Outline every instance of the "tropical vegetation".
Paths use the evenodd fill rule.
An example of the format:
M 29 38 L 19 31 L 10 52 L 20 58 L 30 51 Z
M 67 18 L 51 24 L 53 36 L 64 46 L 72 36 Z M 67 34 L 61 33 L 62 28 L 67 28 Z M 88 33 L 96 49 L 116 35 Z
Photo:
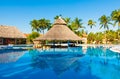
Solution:
M 118 44 L 120 41 L 119 42 L 120 38 L 120 9 L 112 11 L 110 16 L 108 16 L 104 15 L 99 18 L 98 19 L 98 23 L 95 21 L 91 19 L 88 20 L 87 25 L 89 25 L 85 27 L 83 23 L 82 19 L 81 19 L 77 17 L 73 19 L 72 19 L 69 17 L 63 18 L 62 15 L 58 15 L 53 18 L 55 19 L 59 19 L 57 18 L 62 17 L 67 24 L 68 27 L 75 33 L 79 36 L 81 37 L 85 37 L 82 35 L 85 34 L 87 35 L 87 39 L 88 43 L 93 44 L 93 43 L 100 44 L 107 43 Z M 34 36 L 33 32 L 34 33 L 35 32 L 39 33 L 43 33 L 50 29 L 52 26 L 52 22 L 51 24 L 50 20 L 43 18 L 38 20 L 34 19 L 30 22 L 30 24 L 32 28 L 33 33 L 29 35 L 31 36 L 28 37 L 28 40 L 32 41 Z M 102 32 L 98 32 L 94 33 L 94 31 L 89 33 L 88 33 L 85 31 L 88 26 L 89 26 L 92 30 L 94 25 L 95 26 L 99 28 L 100 29 L 104 29 L 104 31 Z M 119 29 L 115 30 L 110 29 L 111 26 L 113 26 L 113 27 L 117 25 L 115 24 L 118 24 L 118 28 Z M 99 26 L 96 25 L 99 24 Z M 33 34 L 33 38 L 32 36 Z
M 120 31 L 119 33 L 120 29 L 120 9 L 116 10 L 115 10 L 111 13 L 111 17 L 114 22 L 114 27 L 118 22 L 118 26 L 117 37 L 118 43 L 120 39 Z
M 91 30 L 93 26 L 96 26 L 95 23 L 96 25 L 96 22 L 90 19 L 88 22 L 88 26 L 90 26 Z
M 32 26 L 32 31 L 36 31 L 39 32 L 43 31 L 43 35 L 44 33 L 44 32 L 45 29 L 49 29 L 51 26 L 50 20 L 44 18 L 37 20 L 35 19 L 30 22 L 31 28 Z
M 110 21 L 111 21 L 111 20 L 109 16 L 104 15 L 99 18 L 100 24 L 100 30 L 103 26 L 103 28 L 108 31 L 109 29 L 109 24 L 113 25 L 112 24 Z M 106 32 L 105 30 L 105 34 L 104 32 L 105 35 L 104 40 L 105 38 L 105 43 L 107 43 Z
M 28 35 L 27 40 L 28 45 L 29 44 L 33 43 L 33 41 L 37 36 L 38 38 L 40 34 L 37 32 L 32 32 L 32 33 Z

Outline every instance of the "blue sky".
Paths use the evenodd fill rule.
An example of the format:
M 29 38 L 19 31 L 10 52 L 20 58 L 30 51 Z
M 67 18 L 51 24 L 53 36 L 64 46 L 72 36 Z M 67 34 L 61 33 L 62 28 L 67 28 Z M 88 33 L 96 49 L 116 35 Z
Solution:
M 54 20 L 54 17 L 57 15 L 62 14 L 63 17 L 71 17 L 69 18 L 74 19 L 76 17 L 82 19 L 83 25 L 87 27 L 86 28 L 85 30 L 89 32 L 94 31 L 92 32 L 103 31 L 104 29 L 99 30 L 99 25 L 98 18 L 103 15 L 105 14 L 105 15 L 109 16 L 113 10 L 118 9 L 120 9 L 120 0 L 0 0 L 0 25 L 15 26 L 21 30 L 22 32 L 27 33 L 31 33 L 31 28 L 30 24 L 29 24 L 31 20 L 36 19 L 44 18 L 49 19 L 50 19 L 53 24 Z M 90 29 L 87 25 L 87 21 L 90 19 L 92 19 L 97 22 L 97 26 L 92 29 Z M 112 29 L 116 30 L 117 28 L 118 27 L 112 28 L 114 27 L 110 26 L 110 29 Z

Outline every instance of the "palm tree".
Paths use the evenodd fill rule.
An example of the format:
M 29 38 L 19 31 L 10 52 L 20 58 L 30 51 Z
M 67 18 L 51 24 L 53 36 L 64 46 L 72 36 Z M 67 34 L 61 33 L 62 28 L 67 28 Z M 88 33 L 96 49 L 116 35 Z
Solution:
M 103 26 L 103 28 L 109 30 L 109 26 L 107 25 L 111 24 L 111 25 L 113 24 L 109 21 L 111 21 L 110 17 L 109 17 L 105 15 L 104 15 L 99 18 L 100 24 L 101 25 L 100 28 L 100 30 Z M 106 37 L 106 32 L 105 34 L 105 39 Z M 107 41 L 106 40 L 106 42 L 107 42 Z
M 120 28 L 120 9 L 112 11 L 111 16 L 111 17 L 114 22 L 114 27 L 118 22 L 118 31 Z M 119 39 L 119 30 L 118 32 L 118 41 Z
M 36 39 L 34 38 L 39 37 L 39 33 L 37 32 L 33 32 L 28 36 L 27 37 L 27 43 L 33 43 L 33 39 Z
M 77 35 L 83 37 L 83 34 L 87 34 L 87 32 L 83 29 L 81 30 L 76 32 Z
M 67 24 L 67 26 L 70 22 L 70 18 L 66 17 L 67 18 L 63 18 L 64 20 Z
M 58 19 L 59 17 L 57 14 L 54 18 L 54 19 Z
M 71 19 L 67 17 L 62 19 L 65 19 L 63 20 L 67 23 L 68 29 L 69 27 L 72 31 L 71 24 Z
M 59 19 L 57 18 L 62 17 L 61 13 L 60 15 L 57 15 L 53 18 L 55 19 Z
M 32 31 L 36 31 L 35 30 L 38 32 L 40 31 L 39 26 L 39 21 L 34 19 L 34 20 L 31 21 L 30 24 L 32 28 Z
M 92 32 L 91 31 L 88 35 L 87 39 L 88 43 L 92 44 L 93 42 L 94 40 L 95 42 L 95 34 Z
M 91 29 L 93 26 L 97 26 L 95 24 L 96 22 L 90 19 L 89 21 L 88 19 L 88 27 L 89 25 Z
M 95 38 L 96 44 L 98 44 L 102 43 L 103 35 L 103 33 L 101 32 L 96 32 L 95 34 Z
M 75 23 L 77 28 L 79 29 L 80 28 L 84 28 L 82 21 L 81 23 L 82 19 L 77 18 L 76 17 L 74 21 Z
M 50 24 L 50 20 L 46 20 L 45 18 L 41 19 L 39 21 L 39 27 L 42 31 L 43 29 L 43 33 L 44 35 L 44 30 L 50 27 L 51 23 Z
M 81 21 L 83 20 L 76 18 L 75 17 L 74 21 L 71 22 L 71 24 L 70 29 L 76 33 L 78 29 L 79 31 L 79 28 L 84 28 L 83 23 Z

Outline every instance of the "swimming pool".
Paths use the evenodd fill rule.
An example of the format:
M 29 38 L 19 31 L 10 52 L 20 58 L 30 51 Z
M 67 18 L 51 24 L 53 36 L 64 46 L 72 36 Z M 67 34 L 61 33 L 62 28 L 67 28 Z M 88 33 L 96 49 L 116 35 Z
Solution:
M 0 50 L 0 79 L 120 79 L 120 54 L 112 51 L 108 48 L 105 48 L 101 46 L 98 46 L 94 47 L 76 47 L 64 48 L 60 48 L 44 50 L 39 49 L 29 50 L 21 50 L 23 49 L 17 50 Z

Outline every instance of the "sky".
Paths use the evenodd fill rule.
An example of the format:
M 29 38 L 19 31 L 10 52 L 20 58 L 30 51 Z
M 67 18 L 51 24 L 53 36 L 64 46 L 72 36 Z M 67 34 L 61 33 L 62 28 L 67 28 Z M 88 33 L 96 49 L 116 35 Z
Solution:
M 90 32 L 96 32 L 105 30 L 103 29 L 99 29 L 99 23 L 98 18 L 99 18 L 103 15 L 110 16 L 110 15 L 113 10 L 120 9 L 120 0 L 0 0 L 0 25 L 12 26 L 16 26 L 21 32 L 26 33 L 31 33 L 31 28 L 30 21 L 32 21 L 34 19 L 38 19 L 45 18 L 50 20 L 52 24 L 54 21 L 54 17 L 61 14 L 63 18 L 64 17 L 70 17 L 72 20 L 77 17 L 80 19 L 82 19 L 83 25 L 83 26 L 87 27 L 85 29 L 85 31 Z M 93 27 L 91 30 L 89 27 L 87 24 L 87 23 L 89 19 L 91 19 L 97 22 L 96 27 Z M 115 30 L 117 29 L 117 26 L 115 27 L 110 26 L 110 29 Z

